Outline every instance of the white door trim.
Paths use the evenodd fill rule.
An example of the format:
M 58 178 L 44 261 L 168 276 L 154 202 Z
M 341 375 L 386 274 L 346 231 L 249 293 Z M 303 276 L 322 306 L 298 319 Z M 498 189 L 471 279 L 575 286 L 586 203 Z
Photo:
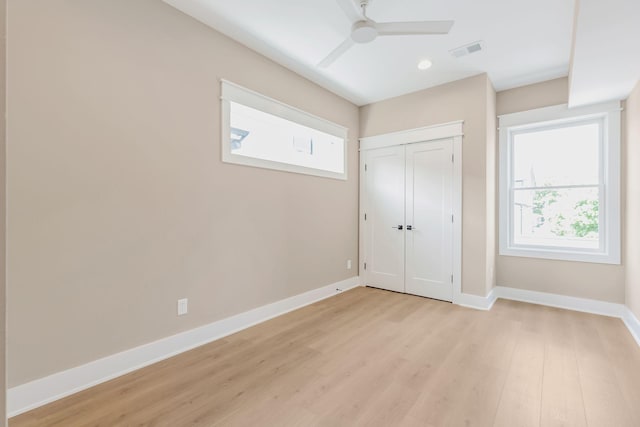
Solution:
M 453 138 L 453 194 L 453 256 L 453 303 L 459 305 L 464 302 L 461 277 L 462 269 L 462 159 L 463 121 L 456 121 L 439 125 L 420 128 L 374 136 L 360 139 L 360 151 L 399 145 L 403 145 L 449 138 Z M 359 232 L 359 261 L 361 276 L 366 278 L 366 272 L 364 267 L 365 237 L 364 209 L 366 205 L 365 195 L 365 181 L 363 177 L 365 170 L 364 156 L 360 155 L 360 189 L 359 193 L 360 199 Z
M 452 302 L 459 305 L 463 303 L 462 284 L 462 145 L 463 135 L 458 135 L 453 138 L 453 154 L 454 158 L 453 167 L 453 189 L 454 193 L 452 202 L 453 208 L 453 257 L 452 261 L 453 271 L 453 297 Z
M 424 142 L 455 137 L 463 137 L 463 121 L 457 121 L 431 126 L 407 130 L 379 135 L 360 138 L 360 151 L 380 148 L 397 145 L 402 145 L 420 142 Z

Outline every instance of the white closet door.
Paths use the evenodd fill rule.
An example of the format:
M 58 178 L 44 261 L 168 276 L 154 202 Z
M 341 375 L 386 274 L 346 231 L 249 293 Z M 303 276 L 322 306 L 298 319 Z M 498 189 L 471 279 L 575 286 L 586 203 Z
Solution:
M 407 145 L 406 150 L 406 259 L 405 282 L 406 292 L 439 300 L 452 301 L 453 292 L 452 279 L 452 253 L 453 231 L 452 214 L 453 184 L 452 139 L 419 143 Z
M 405 149 L 402 145 L 362 152 L 366 169 L 363 176 L 365 193 L 364 198 L 366 219 L 364 232 L 366 236 L 365 249 L 365 257 L 366 269 L 364 270 L 365 282 L 368 285 L 399 292 L 404 292 L 404 276 L 405 258 L 404 249 L 405 173 Z

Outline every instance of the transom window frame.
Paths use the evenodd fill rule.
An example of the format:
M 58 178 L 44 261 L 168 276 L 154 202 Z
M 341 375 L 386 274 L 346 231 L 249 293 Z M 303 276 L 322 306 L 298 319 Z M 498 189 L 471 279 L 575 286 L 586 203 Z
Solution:
M 316 176 L 341 180 L 348 180 L 348 128 L 279 101 L 224 79 L 220 79 L 221 89 L 221 139 L 222 161 L 228 163 Z M 290 121 L 343 139 L 343 154 L 344 172 L 342 173 L 307 167 L 288 163 L 249 157 L 233 153 L 229 139 L 231 134 L 231 101 Z
M 618 101 L 569 109 L 566 104 L 509 114 L 499 116 L 499 255 L 510 256 L 609 264 L 621 264 L 621 224 L 620 185 L 621 105 Z M 513 205 L 514 191 L 513 150 L 514 136 L 519 133 L 550 129 L 589 122 L 601 122 L 599 186 L 600 207 L 599 212 L 599 249 L 586 249 L 537 245 L 514 244 L 514 219 Z

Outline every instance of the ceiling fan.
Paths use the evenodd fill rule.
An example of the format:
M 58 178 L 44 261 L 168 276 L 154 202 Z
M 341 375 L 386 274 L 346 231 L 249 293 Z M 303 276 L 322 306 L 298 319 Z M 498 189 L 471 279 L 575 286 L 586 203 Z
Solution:
M 370 0 L 355 0 L 359 5 L 359 11 L 354 0 L 336 0 L 346 15 L 353 23 L 350 36 L 344 41 L 317 65 L 324 68 L 329 66 L 357 42 L 361 44 L 371 42 L 378 36 L 401 35 L 433 35 L 448 34 L 455 21 L 433 21 L 399 22 L 378 23 L 368 18 L 365 12 Z

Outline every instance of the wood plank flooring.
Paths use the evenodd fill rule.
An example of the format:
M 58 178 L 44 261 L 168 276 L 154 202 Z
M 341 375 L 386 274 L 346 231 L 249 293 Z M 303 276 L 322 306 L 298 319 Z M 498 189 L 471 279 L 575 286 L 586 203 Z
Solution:
M 620 320 L 528 304 L 499 300 L 488 313 L 427 299 L 368 288 L 357 288 L 53 403 L 10 420 L 10 427 L 45 426 L 370 426 L 640 426 L 640 350 Z

